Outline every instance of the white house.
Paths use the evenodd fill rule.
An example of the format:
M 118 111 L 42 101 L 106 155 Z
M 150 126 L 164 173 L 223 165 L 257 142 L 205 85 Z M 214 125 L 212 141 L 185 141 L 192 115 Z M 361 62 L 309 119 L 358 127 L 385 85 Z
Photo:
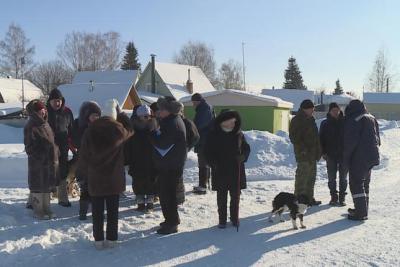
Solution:
M 204 93 L 216 90 L 203 72 L 199 67 L 195 66 L 168 63 L 154 62 L 154 73 L 152 62 L 150 62 L 146 67 L 139 79 L 136 85 L 136 88 L 139 93 L 144 92 L 148 92 L 154 95 L 167 96 L 172 96 L 178 99 L 196 93 Z M 152 82 L 152 77 L 154 77 L 155 84 L 153 89 Z
M 18 107 L 21 106 L 22 108 L 22 104 L 20 104 L 22 101 L 22 79 L 17 79 L 5 77 L 6 78 L 0 78 L 0 103 L 7 103 L 7 106 L 14 105 Z M 41 98 L 43 95 L 41 90 L 28 80 L 24 79 L 23 81 L 24 91 L 24 98 L 26 103 L 34 99 Z
M 117 71 L 90 71 L 78 72 L 73 79 L 72 84 L 65 84 L 58 87 L 62 93 L 66 100 L 66 105 L 73 111 L 74 115 L 78 115 L 81 104 L 85 101 L 95 101 L 103 108 L 107 100 L 112 99 L 116 99 L 119 103 L 122 109 L 132 110 L 135 105 L 140 103 L 140 100 L 136 92 L 135 87 L 138 77 L 138 72 L 134 70 L 119 70 Z

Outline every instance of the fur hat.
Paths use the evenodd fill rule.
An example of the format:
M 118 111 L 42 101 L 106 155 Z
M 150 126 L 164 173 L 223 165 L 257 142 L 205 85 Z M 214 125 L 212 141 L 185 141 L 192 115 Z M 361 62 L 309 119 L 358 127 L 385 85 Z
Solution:
M 92 101 L 86 101 L 84 102 L 83 102 L 80 108 L 79 115 L 79 126 L 82 127 L 86 126 L 88 123 L 89 116 L 92 114 L 99 114 L 97 115 L 101 116 L 101 109 L 99 105 L 96 102 Z
M 333 108 L 337 108 L 340 109 L 339 105 L 335 102 L 333 102 L 329 104 L 329 113 Z
M 180 110 L 181 112 L 182 104 L 172 97 L 163 97 L 165 98 L 160 98 L 157 100 L 157 104 L 160 110 L 165 110 L 173 114 L 179 114 Z
M 52 90 L 49 95 L 49 99 L 47 100 L 62 99 L 63 99 L 63 95 L 62 95 L 61 91 L 56 88 Z
M 35 112 L 37 112 L 43 109 L 46 109 L 46 107 L 44 103 L 41 101 L 39 100 L 35 102 L 32 105 L 32 110 Z
M 145 105 L 142 105 L 138 107 L 136 111 L 136 115 L 139 116 L 150 116 L 151 114 L 151 110 L 149 106 Z
M 315 107 L 313 102 L 309 99 L 305 99 L 307 100 L 303 100 L 300 106 L 301 109 L 306 109 L 313 108 Z
M 191 96 L 191 101 L 199 101 L 203 100 L 203 98 L 201 94 L 200 93 L 196 93 Z

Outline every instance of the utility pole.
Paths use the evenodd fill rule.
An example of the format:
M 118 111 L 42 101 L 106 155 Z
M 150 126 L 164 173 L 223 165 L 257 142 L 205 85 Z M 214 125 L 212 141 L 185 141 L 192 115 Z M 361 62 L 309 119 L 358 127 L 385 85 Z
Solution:
M 25 102 L 24 89 L 24 71 L 25 59 L 23 56 L 20 60 L 21 65 L 22 77 L 22 111 L 23 111 L 25 107 L 24 102 Z
M 245 92 L 246 90 L 246 86 L 245 71 L 245 63 L 244 48 L 245 43 L 243 41 L 242 43 L 242 58 L 243 62 L 242 60 L 243 77 L 243 88 Z
M 386 85 L 386 93 L 389 93 L 389 78 L 387 78 Z

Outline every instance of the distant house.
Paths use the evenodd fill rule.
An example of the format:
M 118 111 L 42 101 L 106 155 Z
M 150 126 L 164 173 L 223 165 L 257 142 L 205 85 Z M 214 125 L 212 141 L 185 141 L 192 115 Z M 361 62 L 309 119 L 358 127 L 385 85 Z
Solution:
M 154 62 L 154 72 L 152 61 L 146 67 L 139 79 L 136 85 L 136 88 L 140 96 L 143 92 L 147 92 L 153 95 L 166 96 L 172 96 L 178 99 L 196 93 L 203 93 L 212 91 L 216 91 L 216 90 L 201 69 L 197 66 L 193 66 L 169 63 Z M 152 77 L 154 77 L 154 87 L 152 83 Z
M 394 92 L 390 93 L 363 93 L 363 101 L 367 108 L 367 110 L 377 118 L 379 119 L 394 120 L 400 120 L 400 92 Z
M 320 93 L 322 94 L 316 94 L 314 100 L 316 101 L 314 101 L 316 105 L 315 111 L 315 116 L 317 119 L 322 118 L 324 118 L 329 110 L 329 104 L 333 102 L 337 103 L 343 112 L 344 112 L 346 107 L 350 102 L 352 100 L 357 98 L 345 93 L 338 95 L 330 94 L 326 94 Z
M 17 79 L 5 77 L 6 78 L 0 78 L 0 103 L 7 103 L 7 106 L 13 106 L 17 107 L 22 106 L 21 102 L 22 102 L 22 79 Z M 41 98 L 43 95 L 41 90 L 28 80 L 24 79 L 23 83 L 24 85 L 24 96 L 25 102 L 29 102 L 29 101 L 34 99 Z
M 292 113 L 293 112 L 297 112 L 300 107 L 301 102 L 306 99 L 310 99 L 310 100 L 314 101 L 314 91 L 309 90 L 291 89 L 263 89 L 261 93 L 264 95 L 270 96 L 277 97 L 285 101 L 287 101 L 293 103 Z
M 58 87 L 63 94 L 66 100 L 66 104 L 73 111 L 74 115 L 78 115 L 81 104 L 85 101 L 96 101 L 100 106 L 104 106 L 107 100 L 112 99 L 116 99 L 119 103 L 122 109 L 129 110 L 133 110 L 134 105 L 142 103 L 139 98 L 135 89 L 135 84 L 138 78 L 138 72 L 134 70 L 120 70 L 116 71 L 96 71 L 92 72 L 90 71 L 78 72 L 75 76 L 71 84 L 65 84 Z
M 264 95 L 251 93 L 243 91 L 226 89 L 227 90 L 219 90 L 201 94 L 211 106 L 212 105 L 217 114 L 224 109 L 233 109 L 239 112 L 242 118 L 242 128 L 245 130 L 261 130 L 275 133 L 280 130 L 284 131 L 288 131 L 290 115 L 290 110 L 294 107 L 292 103 L 284 101 L 278 98 Z M 185 115 L 189 118 L 193 118 L 195 113 L 190 96 L 179 99 L 185 105 Z

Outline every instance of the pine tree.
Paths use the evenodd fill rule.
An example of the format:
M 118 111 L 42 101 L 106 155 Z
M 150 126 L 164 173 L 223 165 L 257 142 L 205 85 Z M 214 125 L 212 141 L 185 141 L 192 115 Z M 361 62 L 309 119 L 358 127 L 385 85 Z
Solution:
M 339 79 L 336 81 L 336 88 L 334 90 L 334 95 L 338 95 L 343 94 L 343 88 L 341 87 Z
M 285 89 L 301 89 L 306 90 L 307 88 L 303 83 L 303 79 L 301 73 L 294 57 L 290 57 L 288 61 L 288 67 L 285 71 L 284 78 L 285 76 L 285 81 L 283 87 Z
M 126 48 L 126 52 L 124 58 L 123 57 L 123 62 L 121 66 L 121 69 L 126 70 L 140 70 L 141 66 L 141 65 L 138 60 L 138 52 L 133 42 L 129 42 Z

